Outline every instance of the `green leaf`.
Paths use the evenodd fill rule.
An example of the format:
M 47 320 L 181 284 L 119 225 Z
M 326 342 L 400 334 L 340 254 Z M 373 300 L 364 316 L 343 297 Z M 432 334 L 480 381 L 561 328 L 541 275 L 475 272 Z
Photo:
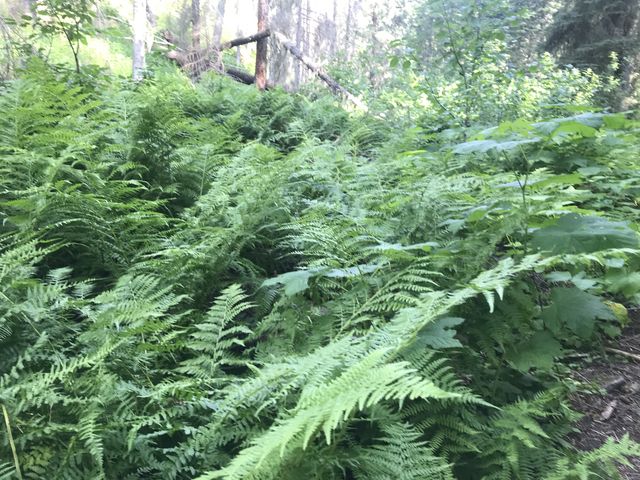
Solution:
M 418 346 L 422 348 L 430 347 L 436 349 L 441 349 L 462 347 L 462 345 L 455 337 L 456 331 L 454 327 L 464 322 L 464 318 L 450 317 L 445 317 L 434 321 L 423 328 L 418 335 L 414 346 Z
M 333 269 L 315 268 L 304 270 L 299 270 L 285 273 L 273 278 L 265 280 L 262 284 L 262 286 L 284 285 L 284 292 L 286 296 L 292 296 L 305 290 L 309 287 L 308 283 L 310 278 L 318 276 L 322 276 L 330 278 L 349 278 L 373 272 L 380 267 L 376 264 L 364 264 L 342 269 Z
M 485 153 L 491 150 L 500 151 L 510 151 L 522 145 L 536 143 L 540 142 L 540 138 L 535 137 L 529 139 L 505 141 L 485 140 L 477 140 L 460 144 L 453 149 L 453 153 L 460 154 Z
M 536 333 L 530 338 L 519 343 L 514 346 L 506 352 L 506 358 L 515 368 L 523 372 L 527 372 L 532 368 L 543 370 L 549 370 L 553 367 L 554 359 L 562 354 L 562 346 L 549 331 L 541 331 Z
M 554 139 L 560 139 L 571 138 L 577 136 L 585 138 L 591 138 L 596 136 L 597 130 L 592 127 L 576 121 L 570 121 L 561 123 L 552 133 L 551 136 Z
M 571 185 L 580 184 L 582 181 L 581 175 L 577 173 L 571 173 L 573 174 L 555 175 L 550 177 L 543 180 L 531 182 L 529 184 L 531 187 L 536 189 L 553 185 Z
M 546 326 L 554 333 L 560 334 L 562 329 L 566 327 L 581 338 L 588 339 L 593 335 L 596 319 L 611 320 L 616 320 L 616 316 L 609 307 L 604 304 L 599 297 L 592 295 L 577 288 L 554 288 L 551 293 L 552 302 L 543 312 L 542 317 Z
M 305 290 L 308 288 L 308 282 L 314 272 L 307 270 L 297 270 L 299 271 L 288 272 L 264 281 L 262 286 L 271 286 L 279 284 L 284 285 L 284 292 L 286 296 L 292 296 Z
M 583 216 L 576 214 L 569 214 L 560 217 L 554 225 L 537 230 L 533 234 L 531 244 L 533 248 L 559 254 L 590 253 L 613 248 L 638 248 L 638 237 L 635 231 L 630 228 L 626 222 L 613 222 L 601 217 L 591 216 Z

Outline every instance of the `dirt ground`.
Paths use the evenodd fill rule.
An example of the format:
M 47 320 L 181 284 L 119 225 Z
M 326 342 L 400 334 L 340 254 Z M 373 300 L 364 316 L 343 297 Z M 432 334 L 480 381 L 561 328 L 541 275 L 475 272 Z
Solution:
M 632 439 L 640 442 L 640 361 L 607 350 L 606 354 L 585 362 L 575 373 L 576 379 L 596 385 L 606 390 L 606 394 L 596 393 L 581 393 L 573 399 L 574 408 L 585 415 L 577 425 L 579 432 L 572 437 L 573 444 L 585 451 L 600 447 L 608 437 L 619 438 L 628 433 Z M 640 309 L 629 310 L 632 321 L 621 337 L 610 344 L 610 347 L 640 356 Z M 632 460 L 635 468 L 621 467 L 622 476 L 627 480 L 640 480 L 640 457 Z

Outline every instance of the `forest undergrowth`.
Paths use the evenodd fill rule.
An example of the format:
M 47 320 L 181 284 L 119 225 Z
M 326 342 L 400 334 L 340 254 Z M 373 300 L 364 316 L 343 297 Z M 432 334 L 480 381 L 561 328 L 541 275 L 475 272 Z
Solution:
M 291 94 L 275 88 L 264 93 L 212 74 L 195 85 L 178 73 L 163 71 L 137 85 L 110 77 L 76 78 L 34 61 L 18 78 L 0 86 L 0 444 L 0 479 L 393 479 L 616 479 L 617 465 L 640 455 L 633 438 L 610 439 L 590 452 L 574 448 L 568 438 L 579 418 L 568 398 L 582 388 L 566 359 L 577 353 L 598 352 L 628 324 L 627 308 L 640 301 L 638 225 L 640 190 L 640 125 L 631 113 L 608 114 L 576 104 L 549 105 L 527 116 L 493 125 L 434 126 L 431 115 L 410 126 L 344 110 L 335 99 Z

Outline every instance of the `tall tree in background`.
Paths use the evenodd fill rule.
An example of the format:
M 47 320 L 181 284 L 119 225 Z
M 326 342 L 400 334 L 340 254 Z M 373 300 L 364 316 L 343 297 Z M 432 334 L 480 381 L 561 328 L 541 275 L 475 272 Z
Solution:
M 192 33 L 192 48 L 195 52 L 199 52 L 201 49 L 201 33 L 202 27 L 201 23 L 200 6 L 200 0 L 191 0 L 191 11 Z
M 297 3 L 297 14 L 295 36 L 295 45 L 298 50 L 303 51 L 302 45 L 303 31 L 303 1 L 299 0 Z M 301 67 L 299 62 L 294 63 L 294 84 L 295 88 L 299 88 L 301 81 Z
M 266 72 L 267 62 L 267 57 L 268 39 L 264 38 L 257 41 L 256 49 L 255 78 L 256 85 L 258 89 L 263 90 L 266 88 L 267 80 Z M 264 31 L 267 27 L 268 13 L 268 0 L 258 0 L 258 23 L 257 28 L 258 32 Z
M 563 62 L 573 64 L 579 67 L 589 67 L 601 73 L 611 64 L 611 53 L 615 53 L 620 61 L 618 73 L 626 90 L 630 90 L 633 83 L 633 73 L 640 64 L 640 0 L 572 0 L 558 13 L 549 31 L 545 48 L 558 54 Z
M 222 32 L 224 23 L 225 12 L 226 8 L 226 0 L 218 0 L 216 11 L 216 15 L 214 27 L 213 32 L 213 45 L 216 46 L 221 43 Z
M 146 48 L 145 44 L 146 36 L 147 0 L 134 0 L 133 29 L 133 77 L 134 81 L 138 81 L 142 79 L 145 66 L 145 60 Z

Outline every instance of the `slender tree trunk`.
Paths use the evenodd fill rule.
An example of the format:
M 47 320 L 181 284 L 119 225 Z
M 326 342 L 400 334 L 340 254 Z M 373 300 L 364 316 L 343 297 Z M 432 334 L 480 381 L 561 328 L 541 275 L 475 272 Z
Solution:
M 145 1 L 146 5 L 146 9 L 147 29 L 145 45 L 147 53 L 151 52 L 154 42 L 154 33 L 156 29 L 157 25 L 157 16 L 153 12 L 150 7 L 148 1 Z
M 348 0 L 348 6 L 346 22 L 345 37 L 345 49 L 347 60 L 351 59 L 350 58 L 351 34 L 352 28 L 351 24 L 353 20 L 352 0 Z
M 216 16 L 214 27 L 213 36 L 213 45 L 215 46 L 220 44 L 221 40 L 225 14 L 226 6 L 226 0 L 219 0 L 217 5 Z
M 134 81 L 142 80 L 145 67 L 145 48 L 146 26 L 146 17 L 147 11 L 146 6 L 147 0 L 134 0 L 133 31 L 133 77 Z
M 310 0 L 306 0 L 306 19 L 304 31 L 304 46 L 303 53 L 306 55 L 310 55 L 311 49 L 311 9 Z M 306 70 L 303 74 L 303 79 L 308 78 Z
M 295 38 L 295 45 L 298 50 L 303 51 L 302 42 L 303 28 L 303 0 L 298 0 L 297 9 L 297 18 Z M 295 61 L 294 68 L 294 84 L 296 88 L 299 88 L 301 81 L 301 67 L 299 63 Z
M 267 53 L 268 41 L 267 37 L 262 39 L 258 40 L 256 47 L 255 77 L 257 89 L 265 90 L 267 83 L 266 71 L 267 63 Z M 268 0 L 258 0 L 258 26 L 257 28 L 259 32 L 263 31 L 267 29 L 268 9 Z
M 377 59 L 381 57 L 379 43 L 376 37 L 376 33 L 378 33 L 379 28 L 378 13 L 374 6 L 374 8 L 371 14 L 371 33 L 369 41 L 369 47 L 372 54 L 369 60 L 369 70 L 368 75 L 370 84 L 374 89 L 377 85 L 377 80 L 375 68 L 375 61 L 371 59 Z
M 240 66 L 241 60 L 241 51 L 239 45 L 236 49 L 236 64 Z M 240 4 L 239 0 L 236 0 L 235 3 L 236 8 L 235 9 L 235 14 L 236 18 L 239 18 L 240 8 Z M 242 31 L 238 25 L 236 32 L 236 37 L 240 37 L 242 35 Z
M 191 10 L 192 32 L 192 48 L 196 53 L 200 52 L 201 48 L 201 25 L 200 4 L 200 0 L 191 0 Z
M 331 33 L 331 37 L 330 54 L 331 58 L 335 58 L 335 53 L 337 49 L 338 39 L 338 21 L 337 23 L 338 9 L 337 0 L 333 0 L 333 8 L 332 25 L 333 29 Z

